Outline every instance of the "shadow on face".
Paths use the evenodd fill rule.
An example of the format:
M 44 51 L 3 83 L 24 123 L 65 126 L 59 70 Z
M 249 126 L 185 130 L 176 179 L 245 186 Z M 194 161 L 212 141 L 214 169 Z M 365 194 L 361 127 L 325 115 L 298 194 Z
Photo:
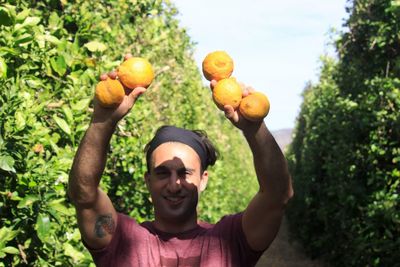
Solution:
M 147 175 L 146 182 L 148 183 L 149 189 L 153 189 L 155 185 L 156 186 L 162 186 L 166 194 L 182 194 L 179 192 L 196 190 L 200 184 L 201 177 L 199 170 L 196 170 L 196 168 L 191 166 L 186 166 L 182 160 L 182 159 L 175 157 L 170 160 L 166 160 L 151 168 L 150 172 Z

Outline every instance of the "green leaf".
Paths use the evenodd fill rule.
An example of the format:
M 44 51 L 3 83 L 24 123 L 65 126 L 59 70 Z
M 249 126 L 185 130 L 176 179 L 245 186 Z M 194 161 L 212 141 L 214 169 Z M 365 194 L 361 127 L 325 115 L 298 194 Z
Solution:
M 17 50 L 13 48 L 5 47 L 0 47 L 0 55 L 3 56 L 9 54 L 13 55 L 14 56 L 20 55 L 18 54 L 21 53 Z
M 57 29 L 58 26 L 60 22 L 60 18 L 56 12 L 52 12 L 49 18 L 49 27 L 54 28 L 52 29 Z
M 14 193 L 13 191 L 10 199 L 14 201 L 20 201 L 22 198 L 18 196 L 18 192 L 16 191 L 14 191 Z
M 30 79 L 25 80 L 26 84 L 30 87 L 34 89 L 44 87 L 44 85 L 42 81 L 42 80 L 34 78 Z
M 22 23 L 23 27 L 29 26 L 33 26 L 37 25 L 40 21 L 40 17 L 27 17 L 23 23 L 23 25 Z
M 51 58 L 50 61 L 51 66 L 54 71 L 58 74 L 60 75 L 58 76 L 62 76 L 65 74 L 67 67 L 65 60 L 63 56 L 59 55 L 59 56 Z
M 26 33 L 22 35 L 17 37 L 14 42 L 17 45 L 22 45 L 26 44 L 30 42 L 34 39 L 34 36 L 30 35 L 32 34 Z
M 73 123 L 74 119 L 73 121 L 73 115 L 71 110 L 67 105 L 63 105 L 62 108 L 63 111 L 66 118 L 69 123 Z
M 15 19 L 11 11 L 5 7 L 0 7 L 0 25 L 9 26 L 13 25 Z
M 19 250 L 17 248 L 8 246 L 9 247 L 6 247 L 2 249 L 1 248 L 1 252 L 3 252 L 9 254 L 19 254 Z
M 67 67 L 67 65 L 63 56 L 60 55 L 55 58 L 54 57 L 50 59 L 50 63 L 53 70 L 61 76 L 62 76 L 66 73 Z
M 19 22 L 23 22 L 29 15 L 31 11 L 30 9 L 26 9 L 22 11 L 16 15 L 16 21 Z
M 56 200 L 51 202 L 47 205 L 58 212 L 68 216 L 70 216 L 74 215 L 74 210 L 66 207 L 64 204 L 60 203 L 60 200 Z M 61 199 L 61 201 L 64 201 L 64 199 Z
M 84 45 L 89 51 L 94 52 L 98 51 L 101 52 L 105 51 L 107 48 L 108 47 L 104 44 L 100 42 L 96 41 L 92 41 L 90 42 L 89 42 Z
M 0 57 L 0 79 L 2 78 L 6 78 L 7 76 L 7 67 L 6 63 L 4 59 Z
M 81 111 L 87 108 L 91 100 L 92 99 L 86 98 L 88 99 L 83 99 L 79 101 L 76 103 L 71 104 L 72 109 L 75 111 Z
M 15 114 L 15 119 L 16 129 L 19 130 L 23 130 L 21 129 L 25 128 L 26 122 L 24 114 L 20 111 L 16 111 Z
M 46 240 L 50 233 L 51 223 L 50 225 L 50 220 L 49 216 L 39 213 L 36 223 L 36 228 L 37 234 L 41 241 L 45 244 Z
M 60 44 L 60 40 L 56 37 L 52 35 L 43 35 L 42 38 L 43 36 L 44 40 L 54 45 L 58 45 Z
M 4 156 L 0 156 L 0 169 L 10 172 L 14 173 L 17 171 L 14 168 L 14 159 L 10 156 L 6 155 Z
M 17 207 L 18 208 L 24 208 L 30 206 L 35 202 L 39 200 L 39 198 L 37 196 L 33 195 L 27 195 L 21 200 L 20 201 Z
M 58 117 L 59 116 L 53 115 L 53 119 L 54 119 L 56 123 L 61 129 L 62 130 L 69 135 L 71 135 L 71 131 L 69 126 L 67 122 L 63 119 Z
M 2 243 L 5 247 L 5 243 L 6 245 L 7 241 L 9 241 L 13 239 L 18 235 L 19 231 L 17 230 L 11 230 L 11 229 L 6 227 L 2 227 L 0 230 L 0 246 Z
M 84 259 L 85 257 L 83 253 L 74 248 L 71 244 L 67 243 L 64 243 L 63 248 L 65 255 L 69 256 L 70 257 L 75 261 L 73 262 L 78 262 Z

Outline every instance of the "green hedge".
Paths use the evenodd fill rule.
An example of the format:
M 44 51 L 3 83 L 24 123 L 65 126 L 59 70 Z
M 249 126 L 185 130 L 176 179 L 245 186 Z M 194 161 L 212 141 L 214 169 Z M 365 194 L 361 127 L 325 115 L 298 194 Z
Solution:
M 350 16 L 346 24 L 349 31 L 342 33 L 337 42 L 338 60 L 324 58 L 319 82 L 306 88 L 303 95 L 304 100 L 297 122 L 294 139 L 288 154 L 290 167 L 294 178 L 295 197 L 290 206 L 288 213 L 293 234 L 302 241 L 307 251 L 314 257 L 322 257 L 334 266 L 399 266 L 400 228 L 400 42 L 400 3 L 396 1 L 359 0 L 353 2 L 348 9 Z
M 193 45 L 185 30 L 179 26 L 176 18 L 177 10 L 169 1 L 153 0 L 119 0 L 107 1 L 89 0 L 71 1 L 46 0 L 42 1 L 13 1 L 0 5 L 0 266 L 87 266 L 91 264 L 91 258 L 81 243 L 73 208 L 66 196 L 67 181 L 74 154 L 91 117 L 94 88 L 100 74 L 116 68 L 121 62 L 123 55 L 128 52 L 148 58 L 155 68 L 157 77 L 145 95 L 141 97 L 130 114 L 120 123 L 111 145 L 109 158 L 101 186 L 109 193 L 118 210 L 131 215 L 139 221 L 151 219 L 152 207 L 142 179 L 145 169 L 143 148 L 160 125 L 172 124 L 189 128 L 206 130 L 220 151 L 222 158 L 210 171 L 209 187 L 202 197 L 199 210 L 202 219 L 214 222 L 222 215 L 243 209 L 257 187 L 250 152 L 242 136 L 223 116 L 213 103 L 208 89 L 202 86 L 200 74 L 193 59 Z

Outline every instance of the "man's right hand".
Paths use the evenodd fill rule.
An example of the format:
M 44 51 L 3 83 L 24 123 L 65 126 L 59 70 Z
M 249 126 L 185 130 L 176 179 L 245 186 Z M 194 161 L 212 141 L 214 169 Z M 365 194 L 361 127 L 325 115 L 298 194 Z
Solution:
M 96 98 L 94 100 L 94 105 L 93 122 L 100 122 L 109 123 L 112 125 L 116 125 L 118 121 L 122 119 L 129 112 L 140 95 L 146 91 L 146 88 L 142 87 L 138 87 L 132 90 L 128 88 L 124 87 L 125 91 L 125 96 L 123 100 L 119 106 L 115 108 L 105 108 L 101 106 Z M 117 79 L 117 74 L 115 70 L 107 74 L 103 74 L 100 76 L 100 80 L 105 80 L 108 78 Z M 132 57 L 131 53 L 124 56 L 124 61 Z

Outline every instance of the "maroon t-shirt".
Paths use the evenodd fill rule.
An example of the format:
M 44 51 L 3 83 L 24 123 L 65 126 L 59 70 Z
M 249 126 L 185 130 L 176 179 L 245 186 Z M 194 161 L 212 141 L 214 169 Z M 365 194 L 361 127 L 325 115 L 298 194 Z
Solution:
M 254 266 L 257 262 L 263 252 L 252 250 L 246 240 L 242 227 L 242 212 L 234 215 L 224 216 L 216 225 L 200 222 L 195 229 L 176 234 L 172 234 L 159 231 L 153 226 L 152 222 L 146 222 L 139 224 L 133 219 L 123 214 L 119 213 L 116 231 L 109 245 L 103 249 L 99 250 L 89 250 L 97 266 L 117 267 L 140 266 L 147 267 L 151 266 L 178 267 L 193 267 L 197 266 L 206 267 L 235 266 Z

